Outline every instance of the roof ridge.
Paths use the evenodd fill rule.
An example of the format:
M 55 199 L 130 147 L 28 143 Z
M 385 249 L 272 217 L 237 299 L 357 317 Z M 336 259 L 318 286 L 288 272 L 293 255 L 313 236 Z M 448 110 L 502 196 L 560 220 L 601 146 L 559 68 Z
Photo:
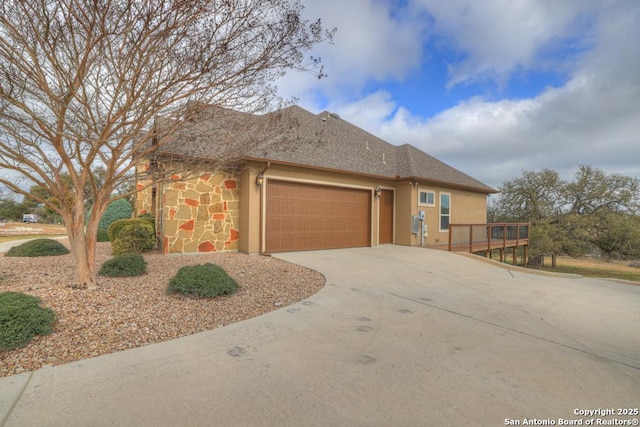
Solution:
M 313 167 L 381 177 L 392 180 L 400 178 L 408 178 L 451 185 L 480 192 L 491 193 L 497 191 L 492 188 L 410 144 L 395 145 L 326 110 L 315 115 L 297 104 L 293 104 L 259 117 L 265 117 L 270 124 L 268 131 L 257 136 L 262 137 L 261 144 L 252 148 L 246 158 L 276 161 L 303 166 Z M 213 159 L 216 154 L 215 147 L 222 139 L 225 129 L 237 127 L 240 134 L 245 130 L 244 121 L 234 123 L 233 114 L 229 113 L 231 120 L 223 120 L 211 118 L 213 131 L 204 139 L 187 138 L 175 147 L 176 153 Z M 255 127 L 258 132 L 261 123 L 259 119 Z

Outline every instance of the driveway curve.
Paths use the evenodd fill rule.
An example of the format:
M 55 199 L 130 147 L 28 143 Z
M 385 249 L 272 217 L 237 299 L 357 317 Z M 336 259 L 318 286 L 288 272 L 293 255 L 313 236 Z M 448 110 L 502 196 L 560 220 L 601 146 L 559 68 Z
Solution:
M 328 282 L 319 293 L 299 303 L 250 320 L 176 340 L 0 379 L 0 419 L 8 426 L 140 425 L 267 426 L 343 426 L 524 425 L 523 420 L 553 421 L 558 426 L 565 420 L 621 420 L 631 422 L 639 417 L 587 412 L 609 409 L 638 408 L 640 399 L 640 287 L 604 280 L 542 276 L 500 267 L 446 252 L 399 246 L 279 254 L 279 258 L 323 272 Z

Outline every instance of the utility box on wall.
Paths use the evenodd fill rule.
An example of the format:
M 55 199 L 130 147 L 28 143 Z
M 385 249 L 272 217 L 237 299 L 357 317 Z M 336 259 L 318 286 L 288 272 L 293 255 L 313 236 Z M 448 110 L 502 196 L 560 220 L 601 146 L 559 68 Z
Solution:
M 418 235 L 420 232 L 420 221 L 421 223 L 419 216 L 414 216 L 416 215 L 412 216 L 412 234 Z
M 412 234 L 416 236 L 419 240 L 420 246 L 424 246 L 426 237 L 428 236 L 427 230 L 427 226 L 425 222 L 426 215 L 424 210 L 419 210 L 417 215 L 412 216 Z

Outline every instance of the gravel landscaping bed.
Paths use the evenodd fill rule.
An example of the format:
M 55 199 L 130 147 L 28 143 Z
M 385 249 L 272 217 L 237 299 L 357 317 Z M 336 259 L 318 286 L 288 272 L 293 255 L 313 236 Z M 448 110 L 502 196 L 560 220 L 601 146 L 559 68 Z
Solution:
M 0 352 L 0 377 L 37 369 L 43 366 L 60 364 L 163 341 L 211 329 L 253 317 L 298 302 L 317 292 L 324 284 L 324 276 L 314 271 L 276 259 L 264 256 L 251 256 L 238 253 L 225 253 L 201 255 L 164 255 L 157 253 L 144 254 L 147 263 L 148 275 L 128 278 L 111 278 L 98 276 L 98 290 L 80 290 L 72 288 L 74 273 L 71 255 L 35 258 L 0 257 L 0 292 L 10 291 L 23 292 L 40 298 L 43 306 L 50 307 L 56 312 L 57 320 L 53 332 L 47 336 L 39 336 L 21 349 Z M 181 266 L 206 263 L 211 262 L 223 267 L 241 286 L 235 294 L 211 299 L 199 299 L 166 293 L 168 282 Z M 111 257 L 110 243 L 98 243 L 97 266 Z

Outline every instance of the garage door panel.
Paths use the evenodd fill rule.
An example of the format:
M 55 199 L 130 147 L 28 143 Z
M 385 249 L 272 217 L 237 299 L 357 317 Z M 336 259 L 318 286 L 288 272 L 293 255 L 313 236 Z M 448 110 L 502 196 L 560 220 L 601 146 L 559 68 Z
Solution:
M 366 190 L 352 189 L 295 183 L 269 180 L 267 187 L 266 208 L 266 252 L 274 252 L 370 246 L 370 211 L 371 207 L 370 192 Z

